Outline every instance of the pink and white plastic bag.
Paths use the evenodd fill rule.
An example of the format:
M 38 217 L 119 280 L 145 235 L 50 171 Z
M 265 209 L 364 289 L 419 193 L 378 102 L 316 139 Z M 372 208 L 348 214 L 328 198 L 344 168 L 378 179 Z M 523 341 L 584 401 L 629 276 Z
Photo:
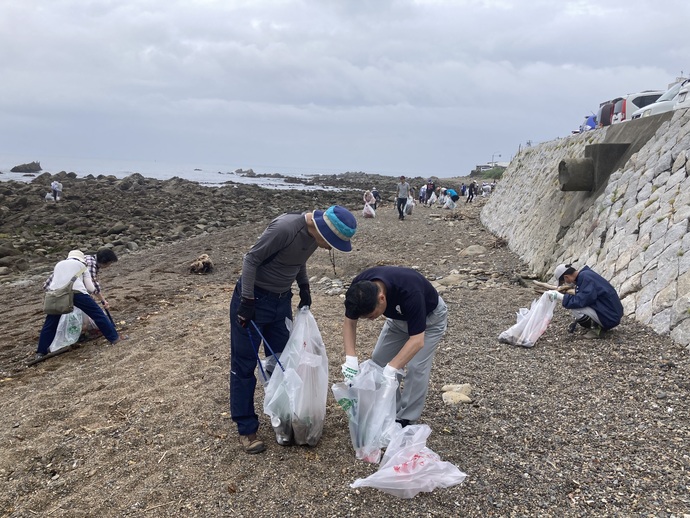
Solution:
M 397 424 L 397 429 L 392 437 L 384 455 L 379 470 L 375 473 L 363 479 L 358 479 L 350 485 L 354 488 L 363 487 L 372 487 L 401 498 L 411 498 L 422 492 L 430 492 L 437 488 L 446 488 L 462 483 L 467 476 L 450 462 L 442 461 L 439 455 L 426 447 L 426 440 L 432 431 L 428 425 L 411 425 L 404 428 Z

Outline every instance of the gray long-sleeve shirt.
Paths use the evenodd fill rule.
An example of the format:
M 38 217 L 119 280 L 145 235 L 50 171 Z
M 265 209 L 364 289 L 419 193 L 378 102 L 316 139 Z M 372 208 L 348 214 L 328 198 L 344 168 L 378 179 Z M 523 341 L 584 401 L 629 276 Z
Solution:
M 255 286 L 274 293 L 282 293 L 291 289 L 293 282 L 297 280 L 298 285 L 308 284 L 306 262 L 318 246 L 315 240 L 308 232 L 305 214 L 288 213 L 280 216 L 272 221 L 248 253 L 244 256 L 242 274 L 242 297 L 253 299 Z

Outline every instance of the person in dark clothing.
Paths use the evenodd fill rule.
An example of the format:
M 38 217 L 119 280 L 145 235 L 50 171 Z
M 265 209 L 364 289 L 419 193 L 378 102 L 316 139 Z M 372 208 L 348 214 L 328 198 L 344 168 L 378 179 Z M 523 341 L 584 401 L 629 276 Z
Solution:
M 406 181 L 404 176 L 400 176 L 400 181 L 396 187 L 396 196 L 397 200 L 396 205 L 399 215 L 399 220 L 404 220 L 405 216 L 404 208 L 407 203 L 407 200 L 410 194 L 410 184 Z
M 584 337 L 588 339 L 600 338 L 604 332 L 616 327 L 620 322 L 623 315 L 623 308 L 619 296 L 611 284 L 587 266 L 579 270 L 575 269 L 571 264 L 561 264 L 556 267 L 554 274 L 559 286 L 565 283 L 575 285 L 575 294 L 561 293 L 555 290 L 548 291 L 550 300 L 561 300 L 563 307 L 571 310 L 574 320 L 568 327 L 569 332 L 574 332 L 578 324 L 588 330 Z
M 476 192 L 477 186 L 476 182 L 470 182 L 467 191 L 468 191 L 468 195 L 465 203 L 472 202 Z
M 335 205 L 325 211 L 317 210 L 312 212 L 284 214 L 273 220 L 244 258 L 241 278 L 237 282 L 230 304 L 230 327 L 231 335 L 230 362 L 230 404 L 231 416 L 238 429 L 240 444 L 246 453 L 255 454 L 265 450 L 265 443 L 257 438 L 259 422 L 254 406 L 254 393 L 256 385 L 255 369 L 258 359 L 258 350 L 261 340 L 259 331 L 276 355 L 282 353 L 290 335 L 285 323 L 286 318 L 292 320 L 291 288 L 294 281 L 298 283 L 300 300 L 298 308 L 312 304 L 306 262 L 318 247 L 330 250 L 334 248 L 343 252 L 350 252 L 352 248 L 350 241 L 356 230 L 356 219 L 346 208 Z M 279 444 L 288 446 L 292 438 L 277 434 L 276 439 Z
M 377 208 L 377 204 L 381 202 L 381 197 L 379 192 L 375 186 L 371 189 L 371 193 L 374 198 L 374 202 L 372 206 L 375 211 Z
M 447 306 L 430 282 L 418 272 L 410 268 L 391 266 L 377 266 L 365 270 L 354 278 L 345 298 L 345 318 L 343 327 L 344 349 L 346 360 L 342 367 L 343 376 L 349 380 L 359 373 L 359 364 L 356 351 L 356 329 L 359 318 L 375 319 L 383 315 L 387 318 L 373 351 L 372 358 L 375 363 L 384 368 L 384 375 L 391 379 L 403 379 L 402 373 L 405 368 L 403 389 L 397 393 L 397 421 L 404 425 L 415 424 L 420 417 L 425 404 L 433 359 L 438 345 L 445 333 L 447 326 Z
M 435 193 L 436 188 L 435 184 L 430 177 L 427 181 L 426 188 L 426 198 L 425 203 L 428 203 L 430 198 L 433 193 Z

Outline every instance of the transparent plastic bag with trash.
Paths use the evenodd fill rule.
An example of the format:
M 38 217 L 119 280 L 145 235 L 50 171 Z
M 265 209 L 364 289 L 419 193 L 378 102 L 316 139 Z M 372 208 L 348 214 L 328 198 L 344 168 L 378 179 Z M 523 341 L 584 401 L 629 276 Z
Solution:
M 83 313 L 80 309 L 75 307 L 72 312 L 61 315 L 56 331 L 55 336 L 49 347 L 49 352 L 55 352 L 77 342 L 82 332 L 82 328 L 85 319 L 92 323 L 90 318 Z
M 376 214 L 375 215 L 375 211 L 371 205 L 367 203 L 365 203 L 362 213 L 363 217 L 366 218 L 374 218 Z
M 321 438 L 325 418 L 328 387 L 328 362 L 325 346 L 316 322 L 309 308 L 305 306 L 299 310 L 294 320 L 288 342 L 280 357 L 280 366 L 275 368 L 265 390 L 264 411 L 270 418 L 275 432 L 287 440 L 291 439 L 298 445 L 315 446 Z
M 397 425 L 382 460 L 379 470 L 368 477 L 356 480 L 351 484 L 351 488 L 371 487 L 401 498 L 411 498 L 422 492 L 430 492 L 437 488 L 446 488 L 462 483 L 467 476 L 450 462 L 440 460 L 440 456 L 426 446 L 426 441 L 431 432 L 430 426 L 424 425 L 410 425 L 404 428 Z
M 525 308 L 521 308 L 517 314 L 517 323 L 499 335 L 498 340 L 503 343 L 529 348 L 533 347 L 537 340 L 546 330 L 553 316 L 553 312 L 558 300 L 550 301 L 548 293 L 544 293 L 540 298 L 533 301 L 529 310 Z
M 337 402 L 348 414 L 351 439 L 357 459 L 372 463 L 378 463 L 381 457 L 381 449 L 388 445 L 395 426 L 397 381 L 383 377 L 383 369 L 370 359 L 360 364 L 360 372 L 351 380 L 332 385 L 332 392 Z

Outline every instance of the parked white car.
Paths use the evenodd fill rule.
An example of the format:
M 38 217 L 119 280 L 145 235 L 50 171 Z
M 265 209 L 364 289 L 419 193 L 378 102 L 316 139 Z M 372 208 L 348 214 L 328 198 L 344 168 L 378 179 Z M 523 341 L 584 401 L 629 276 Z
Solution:
M 611 123 L 614 124 L 630 120 L 631 116 L 634 112 L 647 106 L 657 101 L 664 92 L 663 90 L 647 90 L 640 92 L 626 95 L 615 103 Z
M 634 119 L 664 113 L 673 110 L 679 93 L 682 88 L 690 83 L 690 79 L 685 79 L 678 82 L 657 99 L 657 101 L 633 113 L 631 118 Z
M 690 108 L 690 85 L 685 85 L 679 92 L 676 101 L 673 107 L 674 111 L 676 109 Z

